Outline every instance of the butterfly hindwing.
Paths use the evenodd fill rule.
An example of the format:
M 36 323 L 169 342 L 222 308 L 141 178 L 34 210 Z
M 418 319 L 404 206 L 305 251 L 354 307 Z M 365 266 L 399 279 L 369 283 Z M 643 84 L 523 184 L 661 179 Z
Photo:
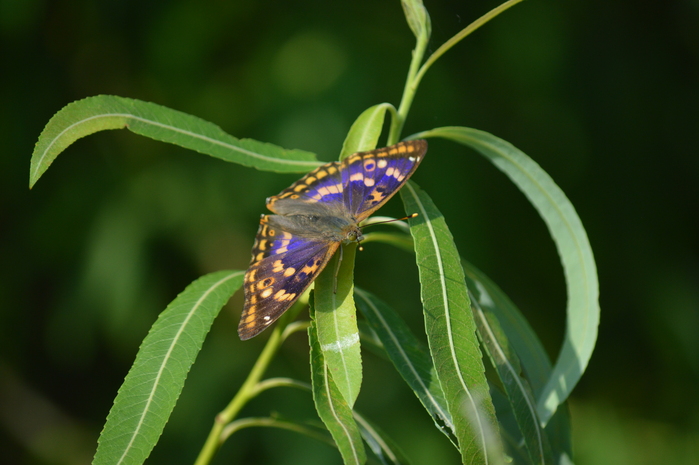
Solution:
M 239 336 L 243 340 L 249 339 L 258 334 L 279 318 L 301 295 L 325 266 L 338 247 L 340 243 L 323 242 L 300 237 L 278 229 L 271 224 L 269 215 L 261 219 L 253 251 L 252 261 L 246 273 L 244 283 L 245 303 L 238 329 Z
M 423 140 L 410 140 L 388 147 L 366 152 L 360 152 L 352 155 L 344 160 L 342 172 L 344 191 L 344 203 L 351 214 L 359 221 L 365 219 L 389 200 L 412 175 L 424 157 L 427 149 L 427 143 Z

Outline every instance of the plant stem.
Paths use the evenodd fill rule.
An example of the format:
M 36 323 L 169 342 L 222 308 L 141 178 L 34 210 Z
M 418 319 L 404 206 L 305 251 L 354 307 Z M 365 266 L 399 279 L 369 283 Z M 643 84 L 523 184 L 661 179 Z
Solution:
M 229 424 L 222 433 L 227 437 L 242 429 L 252 427 L 271 427 L 283 429 L 296 432 L 323 442 L 337 449 L 337 445 L 327 431 L 322 430 L 295 423 L 274 418 L 266 418 L 246 418 L 237 420 Z
M 485 24 L 495 17 L 523 0 L 509 0 L 490 11 L 473 22 L 439 47 L 425 62 L 415 77 L 415 88 L 417 86 L 426 72 L 435 61 L 460 41 Z
M 412 53 L 412 58 L 401 101 L 396 116 L 395 113 L 391 125 L 387 145 L 393 145 L 399 141 L 401 132 L 408 113 L 416 92 L 419 81 L 416 77 L 419 71 L 429 39 L 428 34 L 421 34 L 417 39 L 416 46 Z
M 247 402 L 259 392 L 257 385 L 272 359 L 275 353 L 283 341 L 282 332 L 285 326 L 278 324 L 274 329 L 266 345 L 239 391 L 226 408 L 216 416 L 214 424 L 206 441 L 194 465 L 208 465 L 224 439 L 222 435 L 224 427 L 232 421 Z
M 418 87 L 424 75 L 434 62 L 460 41 L 495 17 L 523 0 L 509 0 L 490 11 L 469 25 L 443 44 L 421 65 L 428 42 L 429 36 L 425 33 L 419 36 L 413 54 L 409 71 L 400 105 L 391 125 L 387 145 L 392 145 L 398 142 L 408 113 Z

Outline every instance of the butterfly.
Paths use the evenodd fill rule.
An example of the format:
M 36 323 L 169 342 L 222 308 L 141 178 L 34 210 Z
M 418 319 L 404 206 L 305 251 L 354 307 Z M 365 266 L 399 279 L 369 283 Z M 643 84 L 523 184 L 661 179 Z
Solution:
M 254 337 L 272 324 L 297 300 L 324 268 L 342 243 L 359 242 L 363 237 L 359 224 L 387 202 L 408 180 L 423 159 L 427 149 L 427 142 L 423 140 L 412 140 L 376 150 L 354 153 L 341 161 L 327 163 L 309 173 L 276 196 L 266 198 L 267 207 L 275 215 L 262 215 L 252 251 L 252 259 L 244 279 L 245 302 L 238 329 L 239 336 L 243 341 Z

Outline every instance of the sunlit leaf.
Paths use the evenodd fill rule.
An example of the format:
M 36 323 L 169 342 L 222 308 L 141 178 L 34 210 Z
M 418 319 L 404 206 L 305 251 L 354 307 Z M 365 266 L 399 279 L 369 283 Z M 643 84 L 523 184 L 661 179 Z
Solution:
M 407 23 L 416 37 L 429 37 L 431 32 L 431 23 L 429 15 L 421 0 L 401 0 L 401 4 L 403 8 Z
M 108 95 L 101 95 L 83 99 L 69 104 L 52 117 L 40 135 L 32 155 L 30 173 L 30 188 L 36 182 L 61 152 L 78 139 L 100 131 L 112 129 L 128 129 L 133 132 L 157 140 L 177 145 L 228 161 L 263 170 L 282 172 L 306 172 L 320 165 L 314 154 L 298 150 L 287 150 L 272 144 L 259 142 L 251 139 L 238 139 L 224 132 L 219 126 L 194 116 L 149 102 Z
M 336 385 L 351 408 L 359 393 L 362 380 L 362 366 L 359 333 L 353 296 L 353 274 L 356 244 L 352 243 L 341 247 L 315 282 L 314 301 L 317 334 L 324 359 Z M 339 271 L 336 266 L 341 255 L 342 260 Z M 337 281 L 337 289 L 334 288 Z
M 220 271 L 200 278 L 188 286 L 161 314 L 142 343 L 135 361 L 118 393 L 99 439 L 99 443 L 93 464 L 140 464 L 144 462 L 157 442 L 182 390 L 187 374 L 202 346 L 204 339 L 221 308 L 242 284 L 244 271 Z
M 409 181 L 400 192 L 407 212 L 420 214 L 409 222 L 415 243 L 416 259 L 419 271 L 426 332 L 433 361 L 454 424 L 454 433 L 458 440 L 463 463 L 483 464 L 502 461 L 502 453 L 499 439 L 498 426 L 484 373 L 484 368 L 459 255 L 450 232 L 442 215 L 426 193 Z
M 364 111 L 355 121 L 351 127 L 345 139 L 339 159 L 342 160 L 353 153 L 372 150 L 376 148 L 383 127 L 386 111 L 390 110 L 395 113 L 393 106 L 387 103 L 383 103 L 371 107 Z
M 330 432 L 337 445 L 346 465 L 360 465 L 366 461 L 366 453 L 359 429 L 353 417 L 352 410 L 335 383 L 323 356 L 315 324 L 315 312 L 311 303 L 310 311 L 312 322 L 308 331 L 311 350 L 311 377 L 313 389 L 313 397 L 316 408 L 320 417 Z

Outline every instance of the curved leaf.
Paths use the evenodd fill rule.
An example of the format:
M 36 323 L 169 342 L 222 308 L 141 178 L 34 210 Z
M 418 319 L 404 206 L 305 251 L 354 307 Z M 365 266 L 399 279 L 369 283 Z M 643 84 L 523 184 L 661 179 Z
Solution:
M 200 349 L 214 319 L 222 307 L 242 284 L 244 271 L 220 271 L 202 277 L 191 284 L 169 304 L 159 317 L 142 343 L 134 363 L 118 393 L 99 439 L 99 443 L 93 464 L 140 464 L 144 462 L 159 438 L 181 392 L 188 372 Z
M 464 270 L 467 283 L 475 301 L 487 313 L 492 313 L 500 324 L 509 344 L 516 354 L 536 399 L 543 390 L 551 374 L 552 367 L 543 346 L 524 316 L 501 289 L 484 274 L 470 263 L 462 260 Z M 566 405 L 562 404 L 547 424 L 545 429 L 556 463 L 569 463 L 572 456 L 571 429 L 570 419 Z
M 356 244 L 352 243 L 346 246 L 342 246 L 316 280 L 314 294 L 315 320 L 318 338 L 324 359 L 336 385 L 351 408 L 358 396 L 362 380 L 362 366 L 359 333 L 353 296 L 353 274 Z M 342 260 L 338 271 L 338 259 Z
M 523 436 L 531 463 L 542 465 L 554 463 L 552 454 L 546 434 L 538 421 L 534 396 L 527 380 L 520 376 L 521 370 L 519 360 L 509 345 L 509 341 L 502 330 L 496 317 L 491 313 L 487 313 L 483 310 L 475 299 L 471 299 L 472 308 L 479 335 L 488 354 L 500 378 L 518 426 Z
M 437 428 L 445 434 L 451 441 L 454 428 L 452 418 L 447 408 L 443 393 L 428 351 L 413 334 L 405 322 L 386 304 L 370 293 L 360 289 L 355 289 L 355 294 L 358 298 L 357 303 L 358 307 L 367 320 L 382 343 L 385 351 L 394 366 L 419 399 L 434 421 Z
M 354 416 L 362 436 L 382 465 L 407 465 L 411 462 L 408 459 L 392 440 L 381 430 L 375 425 L 370 422 L 361 415 L 355 411 Z
M 31 188 L 59 154 L 78 139 L 99 131 L 125 128 L 137 134 L 173 144 L 228 161 L 263 170 L 282 172 L 305 172 L 320 165 L 313 153 L 297 150 L 287 150 L 277 146 L 248 139 L 238 139 L 226 133 L 218 126 L 194 116 L 149 102 L 108 95 L 99 95 L 70 103 L 53 116 L 40 135 L 32 155 L 30 173 Z
M 498 436 L 498 426 L 485 375 L 466 286 L 458 252 L 444 218 L 426 193 L 410 181 L 400 190 L 406 212 L 417 212 L 419 216 L 410 220 L 411 230 L 415 243 L 416 259 L 418 264 L 426 332 L 433 361 L 454 425 L 454 433 L 459 443 L 463 463 L 476 464 L 489 464 L 492 457 L 495 462 L 502 462 L 501 446 Z
M 383 126 L 386 111 L 389 110 L 395 114 L 395 109 L 391 104 L 383 103 L 371 107 L 364 111 L 355 121 L 351 127 L 345 139 L 339 159 L 342 160 L 353 153 L 372 150 L 376 148 Z
M 487 158 L 513 181 L 535 207 L 544 220 L 556 244 L 562 263 L 566 279 L 568 296 L 566 334 L 562 348 L 552 374 L 538 400 L 537 408 L 541 423 L 546 424 L 560 403 L 565 401 L 585 371 L 596 342 L 600 311 L 598 302 L 599 290 L 596 266 L 587 235 L 573 206 L 561 190 L 541 167 L 525 154 L 509 143 L 486 132 L 464 127 L 444 127 L 421 133 L 418 137 L 442 137 L 472 147 Z
M 366 462 L 366 453 L 359 428 L 353 417 L 353 412 L 335 383 L 326 363 L 321 349 L 315 322 L 316 313 L 312 303 L 310 307 L 311 323 L 308 331 L 311 350 L 311 376 L 313 391 L 313 397 L 316 408 L 320 417 L 330 432 L 343 458 L 344 463 L 350 465 L 360 465 Z

